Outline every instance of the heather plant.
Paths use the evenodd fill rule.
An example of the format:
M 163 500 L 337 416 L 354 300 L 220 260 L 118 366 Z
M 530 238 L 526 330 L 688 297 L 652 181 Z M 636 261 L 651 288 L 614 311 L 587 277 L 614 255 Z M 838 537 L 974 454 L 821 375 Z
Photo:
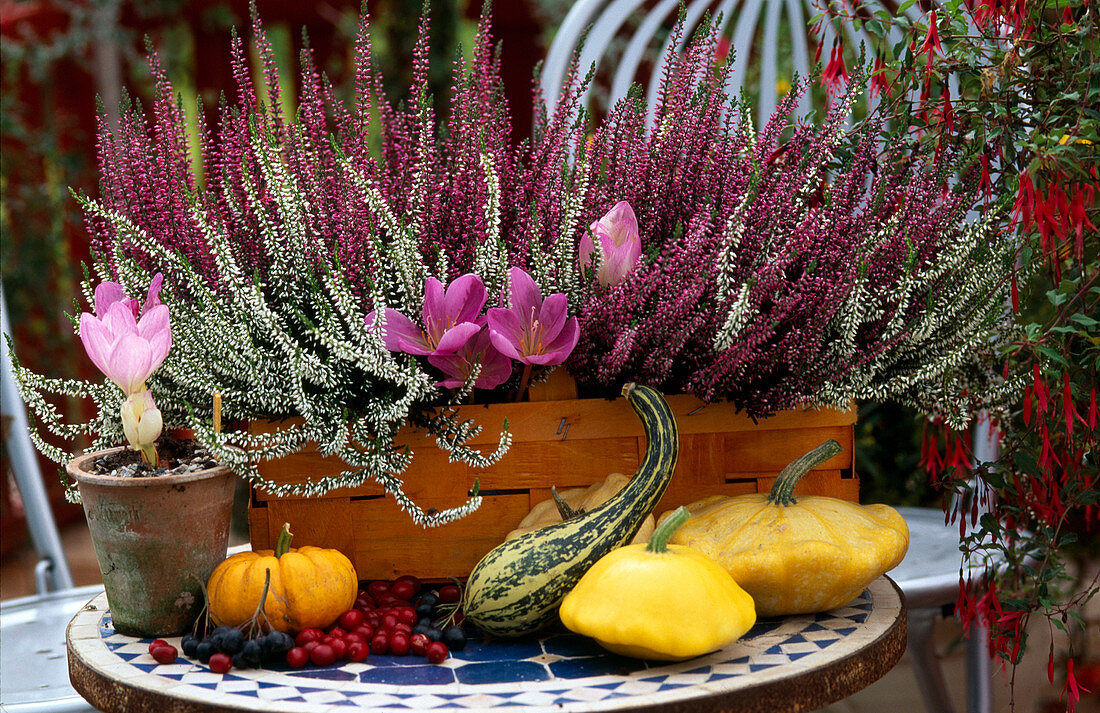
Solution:
M 641 266 L 615 285 L 595 284 L 580 301 L 581 343 L 569 367 L 581 382 L 611 386 L 631 377 L 672 391 L 690 391 L 706 401 L 723 398 L 756 416 L 809 403 L 845 405 L 853 398 L 896 399 L 964 423 L 971 405 L 965 395 L 996 400 L 1006 386 L 981 377 L 976 356 L 990 351 L 998 339 L 1012 256 L 1012 243 L 986 220 L 968 222 L 964 216 L 974 203 L 976 178 L 972 157 L 960 151 L 938 157 L 880 150 L 881 123 L 869 122 L 848 130 L 845 120 L 865 84 L 857 74 L 819 124 L 793 124 L 792 113 L 808 83 L 797 83 L 758 136 L 744 121 L 751 114 L 723 92 L 730 65 L 720 64 L 716 33 L 705 25 L 685 55 L 671 57 L 656 110 L 656 131 L 645 133 L 646 104 L 634 95 L 618 103 L 584 146 L 581 157 L 593 175 L 585 204 L 594 215 L 620 198 L 628 200 L 637 216 L 644 259 Z M 949 189 L 946 181 L 957 176 L 964 178 Z
M 200 171 L 190 165 L 183 116 L 154 52 L 151 63 L 158 90 L 150 119 L 137 103 L 126 104 L 117 131 L 102 121 L 99 142 L 103 187 L 98 200 L 82 197 L 100 278 L 117 281 L 129 295 L 142 293 L 162 274 L 161 298 L 172 313 L 173 351 L 149 381 L 166 427 L 186 427 L 221 460 L 276 495 L 317 493 L 374 478 L 422 525 L 436 525 L 467 514 L 480 503 L 476 490 L 461 506 L 426 513 L 403 494 L 401 474 L 411 460 L 398 431 L 408 424 L 428 430 L 453 459 L 481 467 L 504 455 L 508 426 L 459 420 L 454 406 L 468 400 L 512 399 L 562 361 L 586 395 L 611 395 L 628 379 L 721 401 L 758 416 L 802 404 L 846 404 L 855 396 L 898 398 L 962 421 L 975 401 L 995 402 L 1008 384 L 975 379 L 971 363 L 1000 339 L 1000 310 L 1011 269 L 1012 245 L 985 223 L 964 220 L 977 189 L 964 152 L 902 155 L 879 151 L 880 125 L 845 126 L 844 116 L 863 85 L 858 73 L 821 124 L 792 124 L 793 93 L 758 135 L 743 108 L 723 91 L 727 68 L 715 62 L 716 33 L 706 24 L 683 57 L 672 57 L 657 106 L 656 131 L 645 132 L 646 104 L 634 93 L 592 129 L 572 118 L 583 85 L 578 67 L 554 114 L 541 117 L 531 138 L 513 137 L 485 14 L 471 56 L 454 61 L 449 114 L 439 118 L 427 90 L 429 19 L 421 22 L 409 98 L 397 106 L 384 100 L 365 17 L 355 44 L 354 100 L 345 104 L 303 51 L 295 120 L 285 120 L 276 68 L 258 16 L 252 25 L 267 92 L 254 86 L 240 37 L 231 44 L 237 98 L 222 103 L 219 122 L 199 132 Z M 61 436 L 94 435 L 105 446 L 122 433 L 105 384 L 50 380 L 20 369 L 24 396 L 46 426 Z M 256 462 L 289 454 L 308 444 L 348 464 L 343 473 L 290 486 L 266 482 Z M 91 424 L 64 425 L 43 394 L 50 391 L 91 397 L 100 413 Z M 497 449 L 485 454 L 464 445 L 480 427 L 502 428 Z M 276 433 L 251 433 L 247 421 L 277 420 Z M 218 394 L 226 429 L 214 428 L 213 395 Z M 34 434 L 41 448 L 62 461 L 67 453 Z

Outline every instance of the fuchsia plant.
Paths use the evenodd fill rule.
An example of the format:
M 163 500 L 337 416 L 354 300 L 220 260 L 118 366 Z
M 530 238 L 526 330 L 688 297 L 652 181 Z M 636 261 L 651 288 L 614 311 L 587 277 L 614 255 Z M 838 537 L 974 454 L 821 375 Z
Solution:
M 137 300 L 129 298 L 120 284 L 109 281 L 102 282 L 95 290 L 95 314 L 82 313 L 80 317 L 80 338 L 90 359 L 104 374 L 121 388 L 126 396 L 120 411 L 125 435 L 130 444 L 142 453 L 144 459 L 155 467 L 158 461 L 154 444 L 162 429 L 162 417 L 146 387 L 146 381 L 165 359 L 171 347 L 172 339 L 168 308 L 158 299 L 164 277 L 158 273 L 153 279 L 143 306 L 139 309 Z

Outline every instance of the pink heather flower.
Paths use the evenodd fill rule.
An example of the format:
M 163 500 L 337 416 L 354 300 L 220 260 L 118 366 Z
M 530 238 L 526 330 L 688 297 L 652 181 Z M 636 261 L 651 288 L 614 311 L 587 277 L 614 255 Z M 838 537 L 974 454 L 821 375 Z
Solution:
M 134 448 L 142 452 L 146 460 L 155 466 L 157 462 L 157 456 L 154 444 L 161 434 L 163 423 L 161 414 L 148 390 L 142 390 L 130 395 L 122 404 L 120 412 L 124 433 L 127 440 Z
M 392 309 L 386 309 L 386 325 L 383 340 L 387 349 L 418 355 L 448 355 L 455 354 L 477 335 L 483 325 L 478 316 L 487 299 L 487 292 L 479 275 L 470 273 L 455 279 L 445 290 L 438 279 L 431 277 L 427 278 L 424 285 L 423 330 L 404 314 Z M 374 324 L 376 312 L 372 310 L 366 317 L 367 326 Z
M 145 381 L 164 361 L 172 343 L 168 308 L 159 301 L 159 293 L 163 277 L 158 273 L 153 280 L 143 307 L 139 312 L 136 300 L 130 299 L 119 284 L 112 282 L 101 283 L 95 290 L 95 314 L 82 313 L 80 319 L 80 338 L 90 358 L 97 367 L 129 396 L 145 388 Z
M 449 388 L 457 388 L 465 385 L 476 367 L 480 364 L 481 370 L 473 386 L 480 389 L 492 389 L 508 380 L 512 372 L 512 362 L 492 345 L 488 328 L 483 328 L 479 333 L 454 354 L 442 355 L 430 355 L 427 361 L 443 372 L 448 378 L 438 382 L 437 386 Z
M 567 318 L 567 297 L 561 293 L 552 294 L 544 300 L 534 280 L 524 270 L 514 267 L 509 272 L 511 291 L 511 308 L 489 308 L 487 315 L 490 337 L 493 345 L 506 356 L 529 365 L 557 365 L 565 361 L 577 344 L 579 337 L 579 329 L 576 317 Z
M 599 238 L 603 255 L 603 260 L 596 273 L 597 282 L 605 286 L 610 286 L 620 283 L 634 268 L 640 259 L 641 249 L 637 219 L 629 203 L 621 200 L 610 211 L 597 221 L 591 224 L 590 231 Z M 579 247 L 579 263 L 582 269 L 590 267 L 595 250 L 592 235 L 587 233 L 582 237 Z

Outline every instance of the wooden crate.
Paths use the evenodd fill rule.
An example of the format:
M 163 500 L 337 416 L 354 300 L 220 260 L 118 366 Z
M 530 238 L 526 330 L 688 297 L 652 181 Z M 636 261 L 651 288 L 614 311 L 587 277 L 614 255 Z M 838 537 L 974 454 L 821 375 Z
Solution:
M 390 579 L 406 572 L 431 581 L 467 575 L 484 554 L 502 541 L 536 503 L 549 498 L 551 485 L 561 489 L 589 485 L 614 472 L 633 474 L 646 445 L 641 425 L 626 400 L 570 399 L 462 407 L 462 415 L 483 424 L 482 434 L 471 443 L 492 450 L 506 418 L 514 441 L 507 455 L 491 468 L 475 469 L 460 463 L 450 463 L 429 434 L 408 430 L 399 442 L 409 444 L 415 455 L 405 476 L 405 492 L 423 508 L 445 509 L 462 503 L 477 478 L 484 501 L 478 511 L 464 519 L 428 530 L 415 525 L 378 484 L 371 483 L 355 488 L 340 488 L 314 498 L 276 498 L 254 487 L 248 512 L 253 549 L 271 549 L 284 522 L 290 522 L 296 546 L 308 544 L 339 549 L 351 558 L 361 579 Z M 692 396 L 680 395 L 668 397 L 680 430 L 680 453 L 676 471 L 656 514 L 711 494 L 734 495 L 768 491 L 782 466 L 827 439 L 837 439 L 844 451 L 801 480 L 796 493 L 827 495 L 857 501 L 859 484 L 852 467 L 854 411 L 816 410 L 782 412 L 757 424 L 724 404 L 704 405 Z M 305 451 L 259 465 L 265 478 L 284 484 L 336 474 L 345 468 L 340 460 Z M 276 424 L 254 423 L 253 432 L 271 431 Z

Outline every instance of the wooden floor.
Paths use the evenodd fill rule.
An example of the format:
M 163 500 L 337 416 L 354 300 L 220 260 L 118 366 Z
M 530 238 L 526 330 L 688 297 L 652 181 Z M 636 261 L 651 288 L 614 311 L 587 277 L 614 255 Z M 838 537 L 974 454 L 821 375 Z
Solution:
M 909 660 L 906 656 L 887 676 L 854 696 L 822 709 L 822 713 L 925 713 Z M 1051 686 L 1046 679 L 1046 662 L 1050 638 L 1045 628 L 1032 627 L 1030 651 L 1017 671 L 1015 713 L 1056 713 L 1066 709 L 1056 703 L 1060 687 Z M 965 646 L 961 639 L 963 629 L 953 619 L 938 622 L 936 630 L 937 645 L 948 686 L 959 713 L 966 712 L 966 687 Z M 63 527 L 61 534 L 76 586 L 100 582 L 100 575 L 85 523 L 81 522 Z M 33 594 L 35 590 L 33 572 L 36 558 L 29 544 L 0 561 L 0 600 Z M 996 668 L 993 673 L 994 713 L 1007 713 L 1012 710 L 1006 675 Z M 1080 702 L 1079 713 L 1100 713 L 1100 696 L 1088 696 Z M 1100 651 L 1100 640 L 1092 648 Z M 1088 617 L 1093 621 L 1100 621 L 1100 617 Z

